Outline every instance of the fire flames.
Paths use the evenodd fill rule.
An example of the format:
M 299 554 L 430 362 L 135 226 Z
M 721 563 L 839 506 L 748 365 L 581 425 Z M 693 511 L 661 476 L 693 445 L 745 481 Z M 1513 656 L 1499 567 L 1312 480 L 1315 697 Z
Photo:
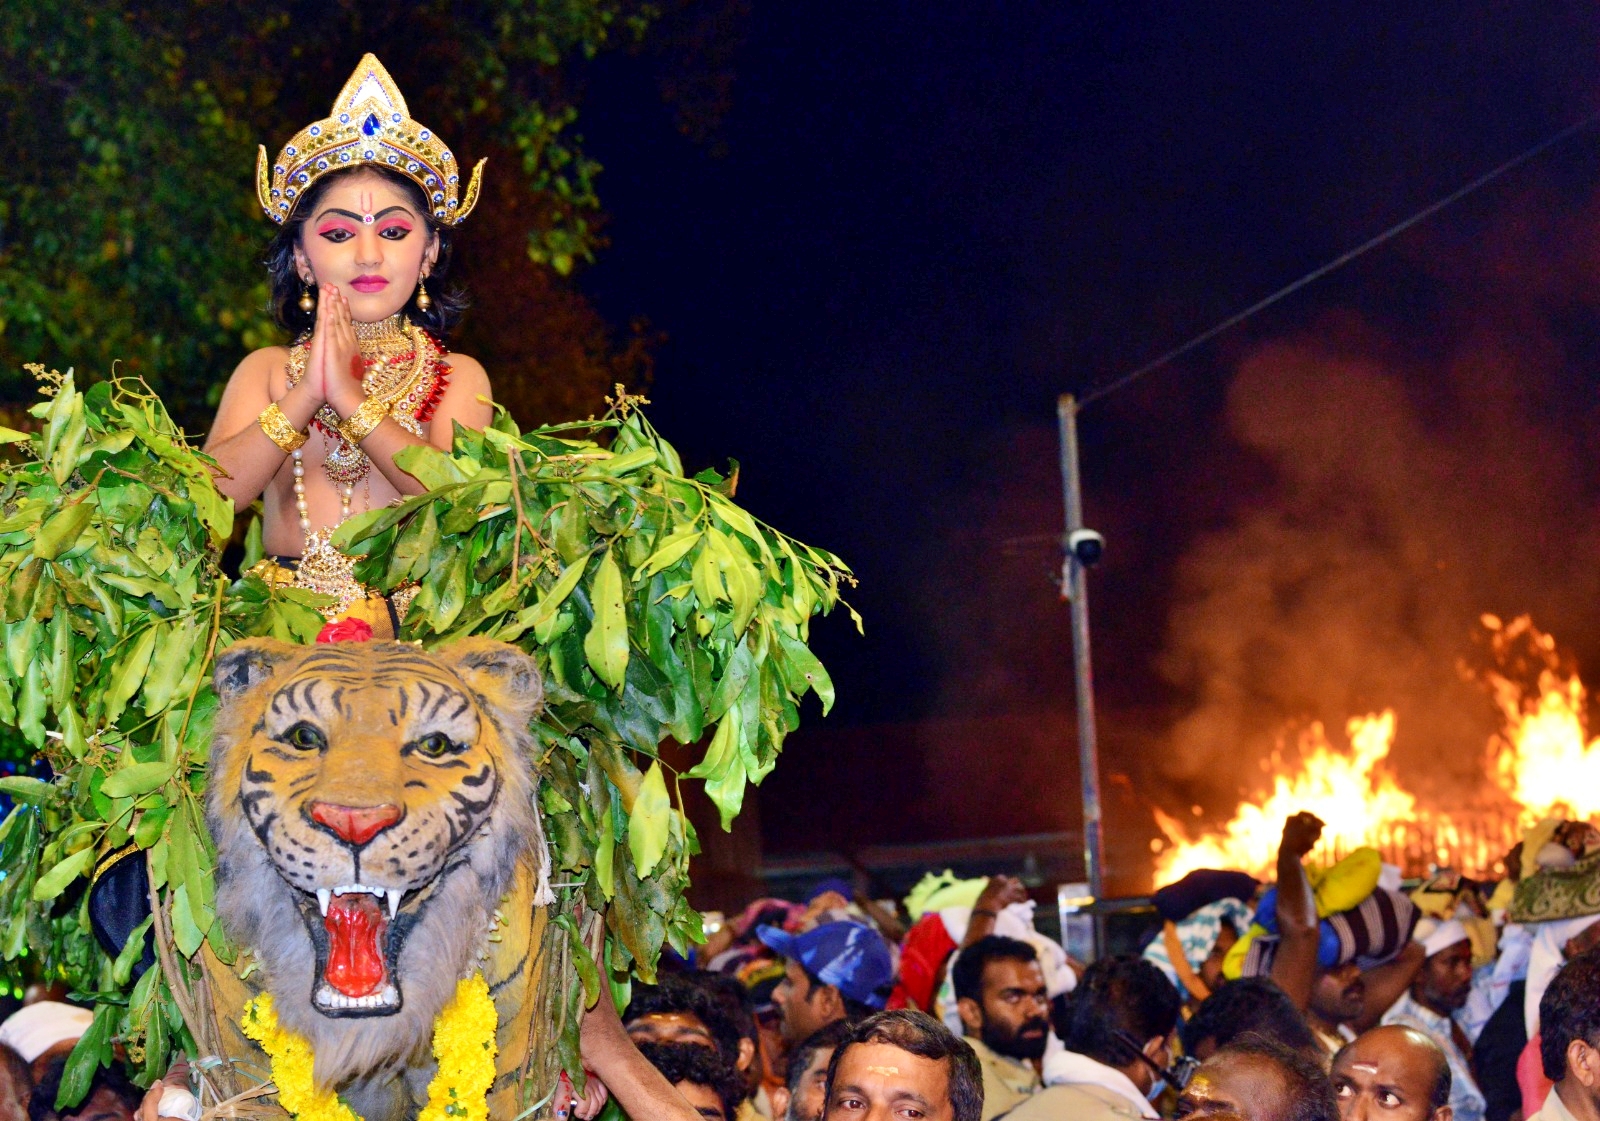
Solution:
M 1486 750 L 1487 810 L 1423 806 L 1386 764 L 1398 723 L 1393 711 L 1353 718 L 1346 724 L 1347 749 L 1331 743 L 1322 724 L 1313 722 L 1296 739 L 1298 766 L 1276 749 L 1262 766 L 1273 776 L 1270 792 L 1258 801 L 1240 803 L 1231 819 L 1217 832 L 1193 838 L 1182 823 L 1157 809 L 1154 814 L 1166 841 L 1154 840 L 1156 884 L 1166 884 L 1198 868 L 1234 868 L 1270 876 L 1285 817 L 1306 809 L 1328 823 L 1318 852 L 1330 862 L 1359 845 L 1373 845 L 1409 873 L 1421 873 L 1434 863 L 1477 874 L 1496 872 L 1498 859 L 1517 841 L 1522 825 L 1553 814 L 1584 819 L 1600 811 L 1600 737 L 1588 738 L 1587 691 L 1576 671 L 1562 663 L 1555 641 L 1524 616 L 1507 623 L 1487 614 L 1482 620 L 1497 668 L 1481 675 L 1499 711 L 1503 726 L 1489 738 Z

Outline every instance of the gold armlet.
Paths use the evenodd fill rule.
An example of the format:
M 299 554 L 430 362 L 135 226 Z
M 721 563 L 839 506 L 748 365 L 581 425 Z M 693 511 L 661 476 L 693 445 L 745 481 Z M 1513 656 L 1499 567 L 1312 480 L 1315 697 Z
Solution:
M 389 405 L 383 400 L 374 396 L 368 396 L 354 412 L 339 425 L 339 433 L 351 447 L 357 447 L 377 428 L 389 411 Z
M 296 429 L 282 411 L 276 402 L 268 405 L 258 417 L 257 422 L 263 433 L 285 453 L 293 453 L 307 442 L 307 434 Z

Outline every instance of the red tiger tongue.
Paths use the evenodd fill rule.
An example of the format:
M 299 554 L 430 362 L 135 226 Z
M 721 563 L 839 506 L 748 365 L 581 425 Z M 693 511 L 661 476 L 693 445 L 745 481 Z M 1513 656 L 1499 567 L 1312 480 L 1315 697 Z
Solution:
M 323 922 L 330 942 L 325 978 L 336 990 L 348 997 L 362 997 L 378 991 L 384 983 L 386 968 L 383 951 L 383 936 L 387 923 L 378 897 L 363 893 L 334 896 Z

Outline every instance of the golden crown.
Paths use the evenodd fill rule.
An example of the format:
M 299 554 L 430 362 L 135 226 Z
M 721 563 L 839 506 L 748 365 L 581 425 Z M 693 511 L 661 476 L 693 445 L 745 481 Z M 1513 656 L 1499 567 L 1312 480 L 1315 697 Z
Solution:
M 269 218 L 282 225 L 292 214 L 299 199 L 324 174 L 370 164 L 403 174 L 418 184 L 437 218 L 457 224 L 471 212 L 479 196 L 484 159 L 474 166 L 464 196 L 460 195 L 460 175 L 454 155 L 433 132 L 410 118 L 403 96 L 382 64 L 370 53 L 365 55 L 337 98 L 329 116 L 299 131 L 269 166 L 266 147 L 260 146 L 257 169 L 257 198 Z

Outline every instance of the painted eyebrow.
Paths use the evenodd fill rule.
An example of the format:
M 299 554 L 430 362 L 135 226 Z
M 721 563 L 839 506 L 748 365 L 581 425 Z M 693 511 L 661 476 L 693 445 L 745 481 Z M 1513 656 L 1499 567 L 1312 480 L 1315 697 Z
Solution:
M 330 207 L 317 215 L 318 221 L 330 214 L 337 214 L 358 222 L 364 222 L 364 216 L 343 209 Z M 409 209 L 402 205 L 396 204 L 373 215 L 374 220 L 381 218 L 395 211 L 399 211 L 414 219 L 415 217 Z

